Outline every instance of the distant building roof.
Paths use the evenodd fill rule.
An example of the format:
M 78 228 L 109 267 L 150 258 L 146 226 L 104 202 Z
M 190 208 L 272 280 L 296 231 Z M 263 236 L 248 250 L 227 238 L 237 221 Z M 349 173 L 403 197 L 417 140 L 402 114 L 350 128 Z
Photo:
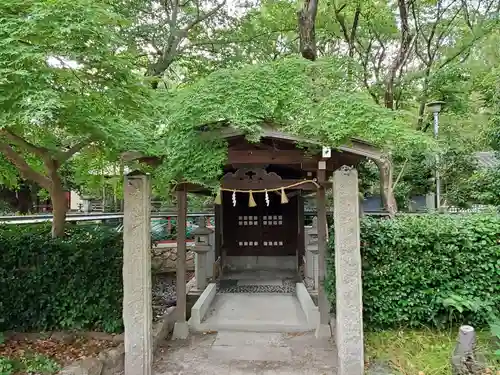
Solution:
M 486 152 L 476 152 L 475 155 L 477 161 L 480 168 L 492 168 L 496 167 L 500 165 L 500 161 L 493 151 L 490 151 Z

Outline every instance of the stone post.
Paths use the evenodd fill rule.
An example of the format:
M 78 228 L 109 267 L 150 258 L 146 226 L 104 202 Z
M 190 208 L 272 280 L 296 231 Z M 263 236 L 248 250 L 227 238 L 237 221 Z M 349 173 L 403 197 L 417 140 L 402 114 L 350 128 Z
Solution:
M 483 374 L 486 366 L 486 360 L 483 356 L 476 352 L 476 334 L 474 328 L 468 325 L 464 325 L 460 327 L 456 346 L 452 355 L 451 361 L 452 373 L 454 375 Z
M 124 207 L 123 232 L 124 242 L 123 265 L 123 318 L 125 330 L 124 338 L 125 352 L 125 375 L 152 375 L 152 317 L 151 264 L 150 201 L 151 186 L 149 176 L 134 174 L 130 174 L 124 178 Z
M 196 253 L 195 262 L 195 268 L 196 286 L 198 290 L 204 290 L 207 285 L 208 272 L 207 265 L 207 253 L 212 250 L 212 245 L 210 241 L 212 236 L 213 231 L 209 228 L 206 227 L 206 222 L 204 217 L 201 217 L 201 220 L 199 220 L 199 226 L 193 232 L 195 239 L 195 245 L 193 249 Z
M 207 253 L 206 258 L 206 263 L 207 271 L 206 275 L 208 280 L 212 279 L 214 275 L 213 271 L 215 260 L 215 232 L 213 229 L 212 232 L 209 237 L 209 239 L 211 247 L 210 251 Z
M 187 209 L 187 192 L 185 186 L 180 186 L 177 192 L 177 208 L 178 212 L 177 219 L 177 250 L 176 273 L 176 297 L 177 301 L 176 306 L 176 321 L 172 335 L 172 339 L 187 339 L 189 332 L 189 328 L 186 319 L 187 300 L 186 293 L 186 231 Z
M 318 238 L 317 217 L 314 217 L 311 227 L 307 229 L 306 236 L 307 243 L 306 244 L 306 276 L 314 280 L 314 290 L 318 291 L 319 281 L 318 254 L 319 253 L 318 242 Z
M 334 172 L 334 216 L 335 238 L 335 264 L 336 286 L 336 340 L 338 352 L 338 375 L 363 375 L 364 365 L 363 329 L 362 312 L 362 283 L 360 243 L 359 207 L 358 184 L 358 175 L 356 169 L 344 166 Z
M 435 194 L 433 193 L 428 193 L 425 197 L 426 205 L 426 209 L 429 211 L 435 211 L 436 209 L 436 203 Z

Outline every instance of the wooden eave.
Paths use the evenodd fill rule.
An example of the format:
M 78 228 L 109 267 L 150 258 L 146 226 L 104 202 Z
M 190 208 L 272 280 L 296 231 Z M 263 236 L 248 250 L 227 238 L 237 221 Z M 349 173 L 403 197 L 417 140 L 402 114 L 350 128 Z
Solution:
M 343 145 L 336 147 L 331 147 L 341 152 L 354 154 L 362 157 L 380 161 L 383 157 L 383 153 L 375 146 L 363 140 L 353 138 L 350 145 Z M 287 141 L 297 143 L 301 143 L 319 146 L 328 146 L 315 139 L 310 139 L 293 135 L 279 131 L 267 126 L 262 126 L 261 138 L 268 138 Z M 225 139 L 236 138 L 234 137 L 244 136 L 243 132 L 237 129 L 228 127 L 215 131 L 207 131 L 205 134 Z
M 326 166 L 326 178 L 343 165 L 357 165 L 361 160 L 368 158 L 378 162 L 382 160 L 383 154 L 378 148 L 362 140 L 356 139 L 351 140 L 350 144 L 332 148 L 332 157 L 325 160 L 317 150 L 323 146 L 319 141 L 293 135 L 276 130 L 268 126 L 263 126 L 261 136 L 262 142 L 255 144 L 246 141 L 243 132 L 230 127 L 226 127 L 220 130 L 202 132 L 202 136 L 216 137 L 225 139 L 229 142 L 228 151 L 228 158 L 224 169 L 225 173 L 247 167 L 272 165 L 276 168 L 287 168 L 291 171 L 296 170 L 295 176 L 291 175 L 275 186 L 266 186 L 266 188 L 276 188 L 282 186 L 284 182 L 291 184 L 307 178 L 315 178 L 319 161 L 324 159 Z M 163 158 L 147 156 L 137 152 L 122 153 L 122 160 L 128 162 L 136 161 L 153 166 L 161 164 Z M 211 194 L 210 190 L 205 187 L 190 183 L 179 183 L 175 189 L 201 194 Z M 223 182 L 223 187 L 229 189 L 245 189 L 244 183 L 231 182 L 230 186 Z M 312 153 L 296 148 L 297 143 L 313 146 L 316 151 Z M 315 184 L 307 184 L 296 188 L 308 191 L 316 191 Z M 269 140 L 274 140 L 279 144 L 278 148 L 269 144 Z

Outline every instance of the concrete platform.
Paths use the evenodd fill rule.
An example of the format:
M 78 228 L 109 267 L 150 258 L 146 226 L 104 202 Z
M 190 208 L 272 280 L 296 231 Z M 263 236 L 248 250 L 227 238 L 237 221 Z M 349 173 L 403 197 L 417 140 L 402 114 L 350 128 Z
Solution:
M 240 293 L 236 294 L 217 294 L 211 306 L 199 328 L 200 330 L 213 331 L 219 331 L 223 330 L 232 331 L 261 332 L 304 332 L 313 329 L 308 322 L 307 318 L 296 296 L 292 295 L 274 294 L 253 294 Z

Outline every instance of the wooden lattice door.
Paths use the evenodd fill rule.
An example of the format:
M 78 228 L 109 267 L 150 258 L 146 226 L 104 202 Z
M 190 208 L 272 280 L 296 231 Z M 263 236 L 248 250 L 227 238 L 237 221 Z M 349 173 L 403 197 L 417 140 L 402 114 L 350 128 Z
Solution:
M 254 198 L 257 204 L 254 208 L 248 206 L 248 194 L 242 193 L 236 195 L 236 206 L 233 206 L 231 193 L 225 193 L 223 199 L 224 203 L 224 245 L 228 256 L 282 256 L 295 255 L 297 247 L 297 236 L 298 214 L 296 197 L 292 198 L 287 204 L 281 204 L 279 195 L 272 193 L 269 198 L 269 207 L 266 202 L 264 193 L 254 194 Z

